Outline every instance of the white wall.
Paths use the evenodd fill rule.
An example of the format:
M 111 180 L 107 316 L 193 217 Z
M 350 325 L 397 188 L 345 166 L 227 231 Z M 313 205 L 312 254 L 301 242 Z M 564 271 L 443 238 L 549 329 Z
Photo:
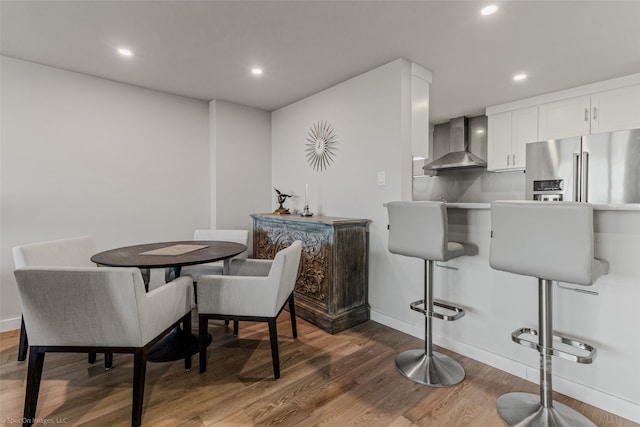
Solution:
M 210 101 L 210 132 L 213 182 L 212 207 L 212 225 L 219 229 L 241 229 L 252 230 L 252 222 L 251 213 L 263 213 L 271 211 L 272 190 L 271 181 L 271 113 L 266 111 L 218 100 Z M 249 252 L 251 253 L 252 244 L 250 236 Z
M 99 251 L 123 245 L 175 239 L 191 239 L 195 228 L 208 228 L 210 199 L 209 174 L 208 103 L 153 91 L 9 58 L 2 56 L 1 173 L 1 237 L 0 328 L 5 330 L 19 327 L 20 304 L 13 276 L 12 246 L 80 235 L 93 236 Z
M 411 198 L 411 148 L 408 123 L 410 100 L 410 89 L 407 83 L 410 76 L 410 64 L 402 60 L 397 60 L 272 113 L 272 184 L 280 190 L 297 197 L 286 201 L 285 206 L 298 211 L 303 210 L 305 184 L 309 184 L 309 203 L 311 211 L 328 216 L 334 216 L 371 219 L 369 255 L 369 300 L 372 310 L 411 322 L 408 303 L 420 297 L 420 268 L 407 267 L 404 260 L 392 260 L 387 249 L 387 232 L 388 216 L 383 204 L 389 201 Z M 308 165 L 305 156 L 305 139 L 311 126 L 319 120 L 327 120 L 336 130 L 338 142 L 335 163 L 323 172 L 317 172 Z M 377 185 L 377 174 L 384 170 L 386 177 L 386 186 Z M 278 207 L 273 198 L 273 208 Z

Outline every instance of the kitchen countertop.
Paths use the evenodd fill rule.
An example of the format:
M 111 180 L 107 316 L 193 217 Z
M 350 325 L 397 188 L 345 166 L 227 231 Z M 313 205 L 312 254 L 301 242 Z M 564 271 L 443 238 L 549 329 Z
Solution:
M 640 204 L 619 204 L 615 205 L 599 204 L 592 204 L 594 211 L 640 211 Z M 490 209 L 490 203 L 446 203 L 447 208 L 456 209 Z
M 606 211 L 640 211 L 640 204 L 625 204 L 611 205 L 593 204 L 593 209 L 597 211 L 599 210 Z
M 636 203 L 634 204 L 613 204 L 609 205 L 605 204 L 592 204 L 594 211 L 640 211 L 640 203 Z M 486 210 L 490 209 L 490 203 L 465 203 L 447 202 L 446 205 L 448 209 L 465 209 Z M 388 205 L 384 202 L 383 206 L 385 207 Z

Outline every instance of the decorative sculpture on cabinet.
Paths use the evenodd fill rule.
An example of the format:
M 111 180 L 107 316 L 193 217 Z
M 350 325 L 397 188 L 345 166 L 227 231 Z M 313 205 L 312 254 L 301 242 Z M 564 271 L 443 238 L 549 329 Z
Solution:
M 287 198 L 293 197 L 290 195 L 281 193 L 279 190 L 274 187 L 275 192 L 276 190 L 277 196 L 277 200 L 279 204 L 279 206 L 274 213 L 275 214 L 290 214 L 290 210 L 286 208 L 285 209 L 283 205 Z

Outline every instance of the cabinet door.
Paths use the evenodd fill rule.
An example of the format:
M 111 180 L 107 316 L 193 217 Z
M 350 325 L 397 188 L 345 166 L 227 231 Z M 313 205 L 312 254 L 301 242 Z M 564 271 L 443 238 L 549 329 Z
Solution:
M 511 149 L 512 153 L 511 168 L 524 169 L 526 164 L 525 160 L 526 154 L 526 144 L 532 142 L 538 142 L 538 106 L 531 107 L 512 111 L 512 132 Z
M 511 111 L 488 116 L 488 163 L 487 167 L 489 171 L 503 170 L 511 167 L 511 161 L 512 115 Z
M 591 96 L 591 133 L 597 133 L 640 128 L 640 84 L 630 86 L 602 92 Z
M 585 135 L 590 133 L 590 96 L 582 96 L 540 105 L 539 110 L 539 119 L 538 136 L 540 140 L 546 140 Z

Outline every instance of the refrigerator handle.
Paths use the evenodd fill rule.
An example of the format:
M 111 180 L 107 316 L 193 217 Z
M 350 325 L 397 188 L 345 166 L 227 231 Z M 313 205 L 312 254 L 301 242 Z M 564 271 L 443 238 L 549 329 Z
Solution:
M 582 154 L 581 177 L 581 202 L 588 202 L 588 186 L 589 164 L 589 152 L 583 150 Z
M 580 201 L 580 183 L 581 179 L 580 168 L 580 153 L 573 153 L 573 201 Z

